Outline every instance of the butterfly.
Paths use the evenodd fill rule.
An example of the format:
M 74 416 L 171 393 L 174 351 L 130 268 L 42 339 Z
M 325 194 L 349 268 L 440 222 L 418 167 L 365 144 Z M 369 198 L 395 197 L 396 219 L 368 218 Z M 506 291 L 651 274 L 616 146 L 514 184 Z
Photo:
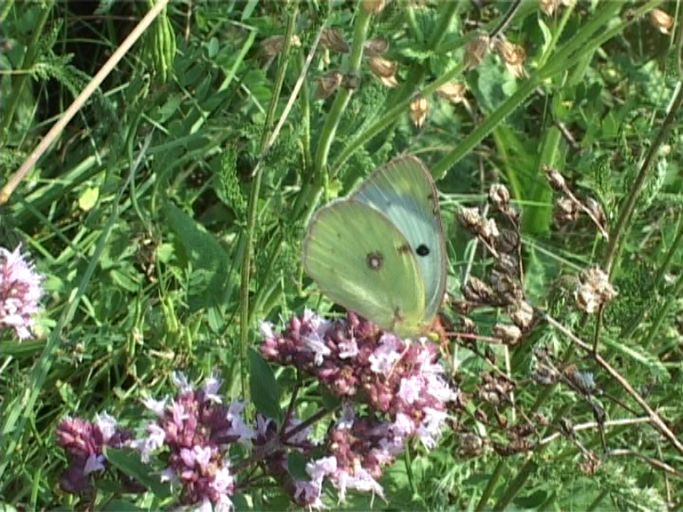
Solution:
M 316 282 L 323 293 L 333 301 L 377 324 L 381 328 L 403 337 L 426 335 L 443 300 L 447 275 L 447 256 L 436 188 L 430 172 L 419 159 L 413 156 L 400 156 L 376 170 L 348 197 L 335 200 L 317 211 L 310 220 L 303 244 L 303 262 L 306 273 Z

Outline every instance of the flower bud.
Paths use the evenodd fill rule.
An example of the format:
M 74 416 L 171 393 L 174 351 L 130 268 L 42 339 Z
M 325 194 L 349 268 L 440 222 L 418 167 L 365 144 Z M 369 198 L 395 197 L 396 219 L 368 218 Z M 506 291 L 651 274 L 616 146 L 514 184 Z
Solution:
M 485 34 L 481 34 L 474 38 L 466 47 L 464 63 L 465 70 L 468 70 L 478 66 L 488 54 L 490 50 L 490 40 L 489 36 Z
M 340 30 L 333 28 L 325 28 L 321 35 L 320 41 L 323 46 L 328 49 L 338 53 L 348 53 L 350 49 L 349 45 L 345 40 Z
M 343 75 L 335 70 L 324 75 L 317 80 L 317 88 L 314 96 L 319 99 L 323 99 L 327 98 L 336 91 L 341 84 L 342 83 Z
M 436 92 L 438 96 L 447 100 L 454 104 L 463 103 L 465 100 L 466 87 L 464 84 L 456 82 L 447 82 L 447 83 L 438 88 Z
M 398 85 L 395 75 L 398 69 L 398 63 L 379 57 L 368 57 L 368 63 L 372 73 L 387 87 L 393 88 Z
M 674 24 L 674 19 L 668 14 L 666 12 L 659 9 L 653 9 L 649 14 L 650 22 L 652 26 L 653 26 L 663 34 L 669 35 Z
M 427 99 L 421 96 L 418 96 L 411 102 L 410 107 L 410 116 L 414 124 L 417 128 L 421 128 L 423 125 L 430 107 Z
M 389 46 L 388 41 L 382 38 L 375 38 L 367 41 L 364 45 L 364 49 L 366 57 L 377 57 L 382 55 L 388 50 Z

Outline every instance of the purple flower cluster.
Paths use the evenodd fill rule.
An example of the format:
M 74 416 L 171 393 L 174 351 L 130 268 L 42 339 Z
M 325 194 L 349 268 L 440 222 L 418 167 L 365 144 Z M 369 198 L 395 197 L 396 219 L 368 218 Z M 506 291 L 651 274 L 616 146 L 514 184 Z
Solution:
M 13 329 L 20 340 L 32 337 L 33 318 L 37 311 L 42 292 L 41 284 L 42 276 L 35 271 L 32 263 L 28 262 L 22 253 L 20 245 L 13 251 L 0 247 L 0 329 L 6 328 Z
M 447 415 L 447 404 L 459 396 L 443 379 L 444 368 L 438 363 L 438 347 L 425 339 L 411 342 L 382 331 L 370 322 L 350 313 L 345 320 L 330 322 L 307 310 L 302 317 L 293 317 L 284 332 L 276 333 L 271 324 L 265 323 L 261 326 L 263 340 L 261 351 L 267 359 L 282 364 L 291 365 L 315 377 L 337 395 L 345 399 L 357 398 L 368 404 L 374 412 L 365 417 L 356 417 L 348 405 L 343 416 L 328 434 L 327 443 L 329 455 L 307 464 L 307 472 L 312 480 L 296 482 L 295 501 L 301 505 L 321 507 L 320 494 L 323 480 L 327 477 L 339 491 L 340 499 L 344 499 L 347 489 L 384 495 L 378 481 L 384 467 L 392 463 L 412 437 L 417 437 L 428 449 L 435 445 Z
M 254 438 L 254 432 L 246 426 L 241 415 L 244 406 L 237 401 L 228 406 L 222 404 L 222 399 L 217 393 L 221 383 L 217 378 L 209 378 L 200 390 L 193 390 L 183 375 L 176 374 L 175 379 L 179 392 L 175 399 L 158 401 L 151 399 L 145 400 L 145 405 L 157 415 L 157 420 L 146 426 L 147 437 L 131 442 L 132 446 L 140 451 L 143 462 L 147 462 L 153 452 L 165 448 L 168 452 L 168 466 L 161 479 L 181 485 L 181 502 L 186 505 L 193 505 L 208 510 L 228 510 L 232 508 L 230 497 L 235 491 L 235 481 L 230 469 L 227 451 L 231 443 Z
M 307 310 L 302 317 L 293 317 L 283 333 L 276 333 L 270 324 L 264 323 L 261 327 L 263 339 L 261 351 L 265 358 L 280 364 L 292 365 L 315 377 L 337 395 L 343 398 L 359 397 L 375 410 L 386 414 L 401 426 L 405 436 L 415 435 L 428 447 L 433 446 L 447 415 L 447 403 L 456 399 L 458 394 L 443 379 L 444 369 L 438 361 L 439 347 L 424 338 L 411 342 L 380 330 L 374 324 L 351 313 L 345 320 L 330 322 Z
M 91 488 L 90 474 L 97 471 L 103 471 L 106 467 L 106 460 L 103 454 L 104 446 L 118 448 L 128 445 L 133 436 L 131 432 L 119 428 L 115 419 L 108 414 L 104 413 L 96 416 L 95 421 L 91 422 L 77 418 L 67 418 L 59 423 L 56 434 L 57 442 L 66 452 L 70 464 L 60 481 L 61 486 L 66 492 L 77 493 L 82 492 Z

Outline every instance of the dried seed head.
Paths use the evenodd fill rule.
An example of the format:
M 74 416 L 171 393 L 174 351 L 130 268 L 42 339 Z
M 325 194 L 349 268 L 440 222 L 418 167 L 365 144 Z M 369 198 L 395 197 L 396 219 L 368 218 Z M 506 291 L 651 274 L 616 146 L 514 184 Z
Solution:
M 518 277 L 519 269 L 518 261 L 516 257 L 510 254 L 500 253 L 496 259 L 495 268 L 502 273 L 507 274 L 514 277 Z
M 366 57 L 377 57 L 382 55 L 388 50 L 389 46 L 388 41 L 382 38 L 375 38 L 367 41 L 364 46 L 364 49 Z
M 495 246 L 496 250 L 502 253 L 515 253 L 519 245 L 520 241 L 519 233 L 516 231 L 508 229 L 501 229 L 499 235 L 495 241 Z
M 468 70 L 477 67 L 489 53 L 491 44 L 489 35 L 484 34 L 480 34 L 471 41 L 466 48 L 465 52 L 464 65 L 465 70 Z
M 453 309 L 456 312 L 462 315 L 465 315 L 469 313 L 471 309 L 471 305 L 468 301 L 460 299 L 450 299 L 449 304 Z
M 462 457 L 475 457 L 480 455 L 483 450 L 483 441 L 478 435 L 468 432 L 459 434 L 458 439 L 458 455 Z
M 360 86 L 360 78 L 358 74 L 352 73 L 345 73 L 342 78 L 342 86 L 349 90 L 357 90 Z
M 520 286 L 516 279 L 507 274 L 502 273 L 494 269 L 491 273 L 491 285 L 494 292 L 501 303 L 512 304 L 522 300 L 523 294 Z
M 591 314 L 597 312 L 601 306 L 616 297 L 617 293 L 609 282 L 607 274 L 597 267 L 593 267 L 581 273 L 581 283 L 575 292 L 575 298 L 580 309 L 585 312 Z
M 504 185 L 500 184 L 492 184 L 489 190 L 489 196 L 488 196 L 490 203 L 500 211 L 504 212 L 509 208 L 510 200 L 510 194 L 508 189 Z
M 521 301 L 515 304 L 514 304 L 509 313 L 511 319 L 516 326 L 525 331 L 532 323 L 534 316 L 534 311 L 531 305 L 525 301 Z
M 325 48 L 338 53 L 347 53 L 351 50 L 344 38 L 341 31 L 335 28 L 327 28 L 322 31 L 320 42 Z
M 421 96 L 417 96 L 410 104 L 410 116 L 413 123 L 417 128 L 421 128 L 426 120 L 427 114 L 430 108 L 429 103 L 427 99 Z
M 448 82 L 443 85 L 436 91 L 438 96 L 447 100 L 455 104 L 462 103 L 465 101 L 465 94 L 467 90 L 465 84 L 456 82 Z
M 559 377 L 559 372 L 550 366 L 543 363 L 538 363 L 532 374 L 532 379 L 537 383 L 543 385 L 553 385 L 558 381 Z
M 586 395 L 592 394 L 596 390 L 596 385 L 593 374 L 587 371 L 580 371 L 573 363 L 564 369 L 564 374 L 573 385 L 582 393 Z
M 562 197 L 557 200 L 555 204 L 554 219 L 556 224 L 560 226 L 575 222 L 578 218 L 581 212 L 579 206 L 572 200 L 566 197 Z
M 324 75 L 317 80 L 317 87 L 315 97 L 319 99 L 325 99 L 335 92 L 342 83 L 343 75 L 335 70 Z
M 373 74 L 387 87 L 394 87 L 398 85 L 398 83 L 395 76 L 398 69 L 398 63 L 391 61 L 378 56 L 368 58 L 368 64 Z
M 558 8 L 560 4 L 560 0 L 539 0 L 539 6 L 542 12 L 548 16 L 552 16 Z
M 482 220 L 482 218 L 477 207 L 473 207 L 471 208 L 462 208 L 459 212 L 458 218 L 463 227 L 468 230 L 476 234 L 478 229 L 478 227 Z
M 502 343 L 509 346 L 513 346 L 517 344 L 521 338 L 522 334 L 520 328 L 515 325 L 500 324 L 496 324 L 493 329 L 494 336 L 495 336 L 501 339 Z
M 366 13 L 371 14 L 380 14 L 385 8 L 388 0 L 362 0 L 362 8 Z
M 459 330 L 465 333 L 477 333 L 477 328 L 475 322 L 471 319 L 467 317 L 461 317 L 461 322 Z
M 585 205 L 599 225 L 603 230 L 607 231 L 607 219 L 603 209 L 601 205 L 594 198 L 589 198 L 585 200 Z
M 260 44 L 261 50 L 266 58 L 271 58 L 276 56 L 283 51 L 285 41 L 285 36 L 281 35 L 277 35 L 264 39 Z M 292 34 L 291 42 L 291 46 L 296 47 L 301 47 L 301 42 L 298 36 Z
M 650 21 L 651 25 L 664 34 L 669 35 L 674 24 L 674 19 L 667 13 L 659 9 L 653 9 L 649 14 Z
M 600 468 L 602 464 L 601 460 L 593 451 L 588 451 L 582 454 L 582 460 L 579 466 L 580 470 L 585 474 L 590 476 L 595 475 Z
M 463 294 L 467 300 L 475 303 L 482 304 L 490 303 L 494 294 L 492 289 L 487 284 L 475 277 L 470 277 L 462 288 Z
M 567 188 L 566 182 L 562 175 L 556 169 L 546 166 L 544 169 L 546 176 L 551 187 L 556 191 L 565 191 Z
M 522 78 L 525 76 L 524 63 L 526 56 L 525 49 L 521 46 L 498 38 L 494 45 L 497 52 L 506 65 L 507 69 L 517 78 Z

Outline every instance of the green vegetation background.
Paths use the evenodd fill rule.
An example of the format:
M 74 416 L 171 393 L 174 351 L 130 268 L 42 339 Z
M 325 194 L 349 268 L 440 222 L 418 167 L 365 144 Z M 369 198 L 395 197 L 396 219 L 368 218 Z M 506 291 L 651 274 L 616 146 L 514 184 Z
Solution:
M 546 15 L 536 2 L 391 2 L 381 14 L 369 15 L 353 2 L 262 2 L 250 1 L 172 1 L 164 15 L 172 34 L 154 25 L 119 64 L 0 211 L 0 245 L 11 248 L 21 241 L 46 277 L 46 297 L 36 340 L 19 344 L 6 334 L 0 342 L 0 495 L 5 503 L 37 509 L 78 503 L 57 489 L 65 458 L 53 441 L 55 424 L 66 415 L 91 416 L 101 410 L 135 422 L 142 393 L 164 394 L 172 371 L 183 370 L 197 380 L 218 368 L 235 398 L 242 394 L 247 349 L 258 344 L 258 321 L 279 321 L 307 306 L 324 312 L 330 306 L 301 273 L 300 243 L 307 218 L 322 203 L 349 190 L 357 180 L 401 151 L 420 155 L 439 181 L 450 256 L 450 293 L 457 298 L 465 268 L 482 277 L 492 264 L 454 220 L 459 206 L 482 206 L 490 183 L 505 182 L 522 214 L 527 297 L 585 340 L 598 339 L 598 350 L 667 421 L 675 434 L 681 432 L 681 256 L 683 185 L 681 178 L 681 28 L 662 34 L 646 14 L 657 6 L 676 17 L 681 2 L 578 2 Z M 476 458 L 461 454 L 456 432 L 447 432 L 440 447 L 428 455 L 418 449 L 397 463 L 385 480 L 389 502 L 374 501 L 377 508 L 413 508 L 604 509 L 664 509 L 682 506 L 681 453 L 647 423 L 606 430 L 606 454 L 597 428 L 576 435 L 603 460 L 595 475 L 581 470 L 582 451 L 572 439 L 559 438 L 543 449 L 504 457 L 489 449 Z M 7 1 L 0 5 L 0 175 L 7 180 L 149 7 L 146 2 L 44 2 Z M 534 347 L 544 345 L 594 375 L 609 419 L 648 416 L 587 354 L 572 350 L 570 339 L 541 324 L 505 359 L 496 347 L 497 364 L 522 384 L 516 391 L 517 406 L 531 417 L 538 411 L 550 421 L 539 433 L 551 435 L 564 417 L 576 424 L 593 421 L 593 411 L 585 399 L 567 386 L 541 387 L 530 380 Z M 553 194 L 543 177 L 545 165 L 560 170 L 578 196 L 601 202 L 612 237 L 607 243 L 588 221 L 559 227 L 553 223 Z M 572 297 L 580 270 L 595 264 L 609 268 L 619 295 L 598 317 L 580 314 Z M 516 78 L 494 51 L 467 70 L 467 47 L 478 34 L 497 31 L 526 50 L 526 77 Z M 361 49 L 373 37 L 390 42 L 385 58 L 398 63 L 397 88 L 387 88 L 372 73 Z M 464 351 L 455 377 L 463 390 L 475 397 L 486 362 Z M 346 55 L 319 46 L 305 74 L 306 59 L 322 28 L 336 27 L 351 47 Z M 341 86 L 324 100 L 316 94 L 320 77 L 337 69 L 358 87 Z M 435 93 L 450 80 L 467 85 L 466 103 L 453 104 Z M 410 119 L 410 105 L 419 90 L 430 108 L 420 129 Z M 497 443 L 506 440 L 506 428 L 484 432 L 473 416 L 458 420 Z M 255 508 L 282 506 L 276 490 L 265 487 Z M 473 317 L 486 335 L 500 313 L 491 309 Z M 100 489 L 100 500 L 109 500 L 116 487 Z M 176 39 L 174 55 L 164 37 Z

